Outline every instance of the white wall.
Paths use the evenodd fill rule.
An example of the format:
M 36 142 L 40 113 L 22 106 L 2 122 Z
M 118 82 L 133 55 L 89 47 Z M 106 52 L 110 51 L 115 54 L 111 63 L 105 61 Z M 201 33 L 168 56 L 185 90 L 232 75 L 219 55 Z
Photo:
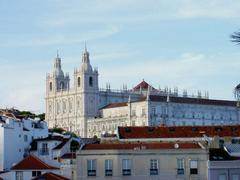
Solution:
M 5 119 L 6 123 L 1 124 L 0 129 L 0 171 L 7 170 L 9 169 L 15 164 L 22 160 L 25 152 L 26 151 L 30 148 L 30 143 L 32 142 L 32 138 L 36 138 L 49 136 L 48 135 L 48 129 L 46 123 L 43 123 L 43 128 L 41 129 L 32 127 L 33 120 L 24 120 L 24 121 L 9 119 Z M 29 131 L 22 130 L 25 126 Z M 26 142 L 24 139 L 25 134 L 27 137 Z

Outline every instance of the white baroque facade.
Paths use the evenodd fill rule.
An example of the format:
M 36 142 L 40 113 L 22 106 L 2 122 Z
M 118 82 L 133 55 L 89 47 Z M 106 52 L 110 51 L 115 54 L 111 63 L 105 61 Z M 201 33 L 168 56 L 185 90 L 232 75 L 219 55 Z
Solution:
M 83 137 L 91 137 L 95 135 L 99 136 L 105 133 L 114 133 L 118 126 L 154 126 L 162 124 L 167 125 L 204 125 L 239 124 L 239 109 L 235 101 L 218 100 L 208 99 L 208 97 L 203 97 L 199 93 L 197 97 L 189 97 L 185 91 L 181 97 L 176 91 L 156 89 L 149 85 L 144 80 L 134 88 L 129 90 L 125 87 L 121 90 L 111 90 L 108 84 L 106 89 L 100 89 L 98 85 L 98 70 L 91 67 L 89 56 L 89 52 L 85 49 L 82 56 L 82 62 L 79 68 L 75 69 L 74 74 L 74 85 L 70 88 L 70 79 L 68 74 L 64 74 L 61 67 L 61 58 L 57 56 L 54 63 L 54 69 L 52 73 L 47 75 L 46 84 L 46 119 L 49 123 L 49 127 L 61 127 L 65 129 L 76 133 Z

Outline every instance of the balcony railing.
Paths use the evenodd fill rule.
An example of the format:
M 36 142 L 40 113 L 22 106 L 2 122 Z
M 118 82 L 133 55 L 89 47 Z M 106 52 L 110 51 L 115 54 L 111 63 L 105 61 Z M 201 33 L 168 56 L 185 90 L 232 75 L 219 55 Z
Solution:
M 177 169 L 177 174 L 180 175 L 184 175 L 184 169 Z
M 158 169 L 150 169 L 150 175 L 158 175 Z
M 112 174 L 112 170 L 108 169 L 109 170 L 105 170 L 105 176 L 112 176 L 113 172 Z
M 196 168 L 190 168 L 190 174 L 198 174 L 198 169 Z
M 96 170 L 88 170 L 88 176 L 96 176 Z
M 125 176 L 130 176 L 131 174 L 131 169 L 123 169 L 122 171 L 122 175 Z

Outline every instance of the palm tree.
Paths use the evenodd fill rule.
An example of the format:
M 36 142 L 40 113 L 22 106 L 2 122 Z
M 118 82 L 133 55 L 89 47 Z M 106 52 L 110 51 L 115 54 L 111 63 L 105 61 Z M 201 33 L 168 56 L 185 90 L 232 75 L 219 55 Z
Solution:
M 234 32 L 234 33 L 230 35 L 231 39 L 231 41 L 238 44 L 239 46 L 240 44 L 240 31 L 238 31 Z

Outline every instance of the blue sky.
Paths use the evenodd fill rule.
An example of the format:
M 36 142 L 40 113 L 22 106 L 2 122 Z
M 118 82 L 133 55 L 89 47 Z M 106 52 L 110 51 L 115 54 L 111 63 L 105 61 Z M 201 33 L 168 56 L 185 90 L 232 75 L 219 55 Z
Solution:
M 47 72 L 51 72 L 57 49 L 59 49 L 64 72 L 69 72 L 72 78 L 73 69 L 80 66 L 82 52 L 86 40 L 92 65 L 98 67 L 100 75 L 100 87 L 105 87 L 106 82 L 111 83 L 111 87 L 117 89 L 126 83 L 129 89 L 144 79 L 155 87 L 178 87 L 180 91 L 187 88 L 190 94 L 195 93 L 199 90 L 208 91 L 211 98 L 220 99 L 233 99 L 233 89 L 240 81 L 240 47 L 230 42 L 229 37 L 231 33 L 240 29 L 240 1 L 218 0 L 135 0 L 93 0 L 89 1 L 77 0 L 48 0 L 42 1 L 38 0 L 32 1 L 27 0 L 15 1 L 1 0 L 0 5 L 0 74 L 0 107 L 14 107 L 35 112 L 44 112 L 45 77 Z

